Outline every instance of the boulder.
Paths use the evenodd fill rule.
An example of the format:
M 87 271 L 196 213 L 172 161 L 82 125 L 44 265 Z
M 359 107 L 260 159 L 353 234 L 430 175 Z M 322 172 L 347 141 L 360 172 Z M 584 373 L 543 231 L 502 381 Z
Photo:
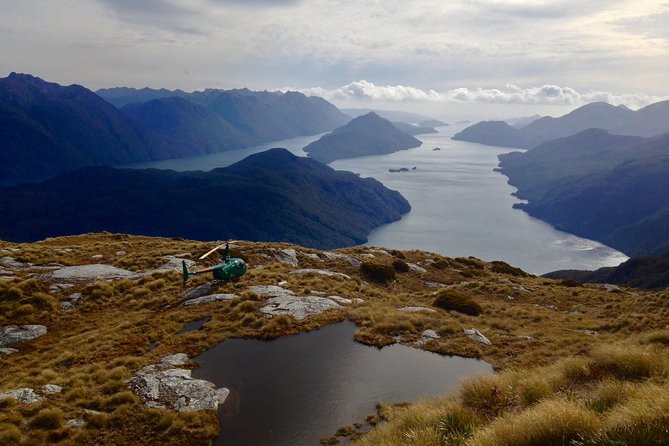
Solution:
M 281 249 L 277 250 L 274 254 L 275 259 L 282 263 L 291 265 L 292 266 L 297 266 L 298 264 L 297 254 L 295 250 L 291 248 Z
M 216 410 L 219 404 L 223 403 L 229 394 L 229 390 L 225 388 L 217 389 L 215 385 L 209 381 L 192 378 L 190 370 L 177 367 L 187 362 L 188 358 L 185 354 L 181 353 L 163 358 L 159 364 L 150 365 L 143 368 L 127 381 L 129 388 L 144 400 L 147 407 L 170 409 L 181 411 L 208 410 Z
M 27 341 L 43 335 L 47 333 L 47 328 L 42 325 L 10 325 L 8 326 L 0 327 L 0 347 L 4 347 L 16 343 Z
M 87 424 L 84 420 L 79 418 L 74 418 L 76 419 L 71 419 L 67 421 L 66 421 L 65 425 L 68 427 L 83 427 Z
M 356 258 L 350 255 L 343 254 L 325 251 L 322 253 L 328 260 L 342 260 L 357 268 L 361 266 L 362 262 Z
M 16 400 L 21 403 L 28 404 L 36 403 L 44 400 L 44 398 L 39 395 L 31 388 L 19 388 L 3 392 L 0 392 L 0 401 L 5 399 L 12 398 Z
M 491 341 L 486 337 L 478 330 L 473 328 L 469 329 L 465 329 L 464 332 L 466 336 L 475 341 L 481 343 L 485 345 L 491 345 Z
M 287 295 L 276 296 L 269 299 L 264 307 L 259 310 L 259 312 L 268 316 L 285 315 L 289 315 L 297 320 L 301 320 L 309 316 L 316 315 L 328 310 L 337 309 L 341 309 L 342 306 L 330 299 L 324 297 L 312 296 L 296 296 L 285 294 Z
M 43 385 L 41 389 L 42 393 L 43 394 L 47 395 L 60 393 L 62 391 L 62 387 L 58 385 L 52 384 L 45 384 L 47 385 Z
M 225 300 L 229 300 L 238 296 L 235 294 L 222 294 L 213 294 L 200 297 L 192 299 L 186 301 L 181 304 L 183 306 L 189 306 L 201 304 L 218 301 Z
M 414 263 L 407 263 L 408 266 L 411 271 L 421 273 L 426 273 L 427 271 L 426 269 Z

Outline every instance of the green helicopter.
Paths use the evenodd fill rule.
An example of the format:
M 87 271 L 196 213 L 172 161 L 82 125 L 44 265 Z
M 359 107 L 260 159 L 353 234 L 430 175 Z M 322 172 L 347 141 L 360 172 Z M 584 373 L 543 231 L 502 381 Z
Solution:
M 190 271 L 185 261 L 182 261 L 184 285 L 190 276 L 211 272 L 213 275 L 214 279 L 228 281 L 237 279 L 245 274 L 247 270 L 246 262 L 240 258 L 234 258 L 230 257 L 229 241 L 225 243 L 217 246 L 199 258 L 199 260 L 203 260 L 213 253 L 222 248 L 225 247 L 224 255 L 220 263 L 213 266 L 193 271 Z

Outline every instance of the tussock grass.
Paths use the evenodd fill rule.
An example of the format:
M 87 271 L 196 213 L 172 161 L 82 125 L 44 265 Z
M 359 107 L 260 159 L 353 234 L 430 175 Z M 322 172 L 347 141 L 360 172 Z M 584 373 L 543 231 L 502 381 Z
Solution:
M 472 316 L 478 316 L 483 310 L 481 306 L 465 293 L 453 290 L 441 290 L 437 295 L 432 305 L 439 308 L 449 311 L 454 311 Z
M 17 270 L 15 279 L 0 281 L 0 325 L 38 323 L 48 326 L 48 334 L 17 346 L 21 352 L 0 359 L 0 390 L 56 384 L 63 386 L 63 392 L 35 405 L 23 405 L 10 400 L 0 401 L 0 444 L 203 444 L 208 444 L 219 432 L 215 413 L 184 414 L 147 409 L 125 386 L 125 380 L 142 367 L 179 351 L 193 356 L 230 337 L 272 338 L 307 331 L 348 318 L 358 324 L 357 341 L 378 346 L 398 342 L 414 346 L 425 329 L 435 330 L 441 337 L 420 347 L 434 352 L 484 358 L 503 373 L 465 384 L 452 397 L 383 411 L 389 421 L 365 436 L 380 440 L 366 444 L 466 444 L 497 419 L 528 413 L 552 401 L 569 401 L 600 419 L 602 427 L 593 438 L 601 443 L 641 438 L 655 445 L 664 419 L 658 417 L 666 391 L 669 302 L 666 293 L 622 289 L 620 293 L 609 293 L 595 285 L 572 288 L 551 280 L 515 273 L 514 268 L 470 258 L 451 259 L 422 251 L 393 251 L 390 257 L 361 246 L 339 251 L 383 268 L 378 282 L 344 259 L 329 259 L 318 251 L 285 244 L 239 242 L 232 253 L 246 259 L 251 268 L 239 282 L 217 284 L 211 292 L 237 294 L 240 298 L 183 308 L 183 288 L 180 272 L 152 273 L 137 279 L 76 283 L 68 289 L 53 289 L 40 270 Z M 105 263 L 142 273 L 164 265 L 167 254 L 194 259 L 211 248 L 212 243 L 103 233 L 50 239 L 30 244 L 0 243 L 0 249 L 19 249 L 2 253 L 23 262 L 75 265 Z M 276 285 L 281 282 L 294 293 L 364 299 L 357 303 L 299 321 L 286 316 L 269 319 L 257 311 L 268 299 L 246 289 L 251 285 Z M 484 309 L 476 317 L 455 311 L 401 312 L 401 306 L 431 307 L 440 288 L 467 296 Z M 300 268 L 326 269 L 352 278 L 290 275 L 294 267 L 275 261 L 274 252 L 281 247 L 297 249 Z M 84 418 L 89 425 L 74 429 L 57 422 L 49 429 L 30 427 L 47 410 L 62 414 L 63 419 Z M 465 338 L 463 328 L 478 327 L 492 342 L 492 346 L 482 346 Z M 204 330 L 181 334 L 185 322 L 211 317 Z M 75 292 L 83 294 L 74 311 L 63 311 L 58 303 Z M 187 289 L 210 282 L 213 278 L 204 275 L 189 279 Z M 405 271 L 409 262 L 423 267 L 426 273 Z M 641 403 L 652 396 L 656 398 L 647 411 Z M 636 424 L 623 424 L 623 419 L 637 419 Z M 639 344 L 621 343 L 634 338 Z M 385 429 L 396 433 L 384 438 Z

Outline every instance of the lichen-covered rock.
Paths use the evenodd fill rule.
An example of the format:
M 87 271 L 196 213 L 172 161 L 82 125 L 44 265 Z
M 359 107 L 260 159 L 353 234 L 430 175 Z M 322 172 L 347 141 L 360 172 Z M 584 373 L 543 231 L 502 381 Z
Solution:
M 229 300 L 238 296 L 235 294 L 224 294 L 218 293 L 220 294 L 212 294 L 188 300 L 182 303 L 182 306 L 189 306 L 201 304 L 218 301 L 225 300 Z
M 52 384 L 45 384 L 47 385 L 43 385 L 41 389 L 42 393 L 47 395 L 50 394 L 56 394 L 61 392 L 62 391 L 62 387 L 58 385 Z
M 470 329 L 465 329 L 464 332 L 466 336 L 475 341 L 483 344 L 488 346 L 492 344 L 490 340 L 482 334 L 479 330 L 472 328 Z
M 0 327 L 0 347 L 4 347 L 16 343 L 27 341 L 43 335 L 47 333 L 47 328 L 42 325 L 10 325 L 8 326 Z
M 159 364 L 150 365 L 143 368 L 127 381 L 130 388 L 139 396 L 145 400 L 147 407 L 173 409 L 179 411 L 208 410 L 216 410 L 219 404 L 223 403 L 229 394 L 229 390 L 225 388 L 217 389 L 213 383 L 205 380 L 196 379 L 191 376 L 191 370 L 176 367 L 184 364 L 189 358 L 182 353 L 163 358 Z
M 74 418 L 76 419 L 71 419 L 67 421 L 66 421 L 65 425 L 68 427 L 83 427 L 87 424 L 84 420 L 79 418 Z
M 45 277 L 58 281 L 73 282 L 112 279 L 131 279 L 140 277 L 141 275 L 137 273 L 109 265 L 101 264 L 91 264 L 89 265 L 84 265 L 63 267 L 49 273 L 45 274 Z
M 322 253 L 327 259 L 332 260 L 342 260 L 348 263 L 357 268 L 361 266 L 362 262 L 356 258 L 350 255 L 338 253 L 330 252 L 326 252 L 328 251 Z
M 12 348 L 0 348 L 0 356 L 10 355 L 18 352 L 19 350 Z
M 254 292 L 263 297 L 274 296 L 293 295 L 293 292 L 287 289 L 274 285 L 256 285 L 248 287 L 248 290 Z
M 279 262 L 293 266 L 297 266 L 298 264 L 297 254 L 295 250 L 291 248 L 287 248 L 278 250 L 274 254 L 274 256 Z
M 20 388 L 2 392 L 0 392 L 0 401 L 10 398 L 14 399 L 21 403 L 28 404 L 36 403 L 44 400 L 44 398 L 39 395 L 31 388 Z
M 259 310 L 262 314 L 269 316 L 284 315 L 289 315 L 297 320 L 301 320 L 309 316 L 315 315 L 331 309 L 341 309 L 342 306 L 330 299 L 316 296 L 304 296 L 282 295 L 270 298 L 264 307 Z

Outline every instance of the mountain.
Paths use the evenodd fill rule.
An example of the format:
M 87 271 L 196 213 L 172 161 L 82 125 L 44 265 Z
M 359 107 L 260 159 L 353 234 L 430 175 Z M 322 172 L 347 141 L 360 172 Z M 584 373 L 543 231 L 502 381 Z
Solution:
M 607 267 L 592 271 L 566 270 L 557 271 L 546 274 L 542 276 L 554 279 L 570 279 L 578 281 L 582 283 L 596 283 L 615 284 L 628 286 L 645 289 L 656 289 L 669 287 L 669 252 L 659 256 L 649 256 L 635 257 L 631 258 L 617 267 Z
M 250 136 L 262 142 L 266 142 L 326 132 L 346 123 L 351 119 L 342 113 L 333 105 L 321 98 L 315 97 L 308 97 L 298 92 L 255 92 L 245 89 L 224 91 L 210 98 L 206 103 L 212 110 L 236 128 Z
M 420 125 L 414 124 L 410 124 L 402 122 L 392 122 L 393 125 L 405 134 L 413 136 L 423 134 L 438 133 L 437 130 L 429 126 Z
M 509 177 L 509 183 L 519 188 L 517 196 L 530 200 L 525 204 L 515 205 L 533 216 L 549 222 L 557 228 L 580 236 L 597 240 L 631 255 L 656 255 L 669 251 L 669 134 L 651 138 L 615 136 L 599 130 L 590 130 L 573 136 L 541 145 L 522 154 L 517 153 L 501 156 L 501 171 Z
M 524 126 L 517 129 L 508 125 L 494 124 L 483 122 L 467 128 L 455 135 L 453 139 L 493 145 L 526 148 L 530 148 L 545 142 L 558 138 L 572 135 L 587 129 L 594 128 L 602 129 L 614 134 L 648 137 L 661 134 L 669 131 L 669 101 L 663 101 L 648 106 L 637 111 L 633 111 L 623 105 L 615 106 L 601 102 L 587 104 L 559 118 L 543 117 L 535 120 Z
M 267 142 L 326 132 L 346 123 L 351 119 L 329 102 L 319 97 L 308 97 L 298 92 L 291 91 L 285 92 L 252 91 L 246 88 L 229 90 L 209 89 L 187 93 L 180 91 L 121 88 L 98 90 L 98 94 L 110 102 L 125 109 L 149 101 L 177 97 L 205 106 L 252 141 L 259 142 Z M 192 128 L 186 131 L 197 133 L 198 129 Z
M 294 156 L 284 149 L 273 149 L 249 157 L 233 165 L 208 172 L 179 172 L 150 169 L 146 170 L 117 169 L 106 167 L 81 169 L 41 183 L 0 189 L 0 207 L 4 210 L 0 224 L 0 239 L 24 242 L 54 236 L 104 230 L 138 234 L 185 237 L 203 240 L 228 239 L 298 242 L 305 245 L 327 248 L 346 246 L 363 243 L 372 228 L 398 219 L 411 208 L 408 203 L 398 192 L 389 190 L 372 178 L 362 179 L 350 172 L 336 171 L 314 160 Z
M 527 148 L 532 146 L 534 142 L 519 130 L 502 121 L 483 121 L 468 127 L 457 133 L 451 138 L 454 140 L 459 140 L 497 146 Z
M 339 159 L 391 153 L 400 150 L 421 146 L 422 142 L 396 128 L 390 121 L 382 118 L 373 111 L 365 115 L 357 117 L 345 125 L 336 129 L 308 145 L 303 149 L 310 157 L 326 163 Z
M 442 126 L 447 124 L 443 122 L 421 114 L 403 111 L 393 110 L 383 110 L 364 108 L 353 108 L 349 109 L 341 109 L 342 112 L 354 118 L 374 112 L 381 117 L 392 122 L 402 122 L 410 124 L 418 124 L 423 126 L 434 127 Z
M 535 114 L 535 115 L 519 117 L 504 120 L 505 122 L 515 128 L 520 128 L 525 126 L 538 119 L 542 118 L 542 115 Z
M 110 104 L 86 88 L 76 85 L 64 87 L 26 74 L 13 73 L 0 80 L 0 148 L 0 182 L 20 181 L 29 178 L 54 175 L 86 166 L 106 164 L 117 164 L 166 158 L 179 156 L 179 149 L 147 130 Z
M 208 107 L 202 104 L 181 97 L 174 96 L 129 104 L 122 107 L 122 111 L 146 128 L 166 138 L 179 147 L 183 156 L 211 153 L 242 148 L 255 144 L 257 140 L 237 129 Z

